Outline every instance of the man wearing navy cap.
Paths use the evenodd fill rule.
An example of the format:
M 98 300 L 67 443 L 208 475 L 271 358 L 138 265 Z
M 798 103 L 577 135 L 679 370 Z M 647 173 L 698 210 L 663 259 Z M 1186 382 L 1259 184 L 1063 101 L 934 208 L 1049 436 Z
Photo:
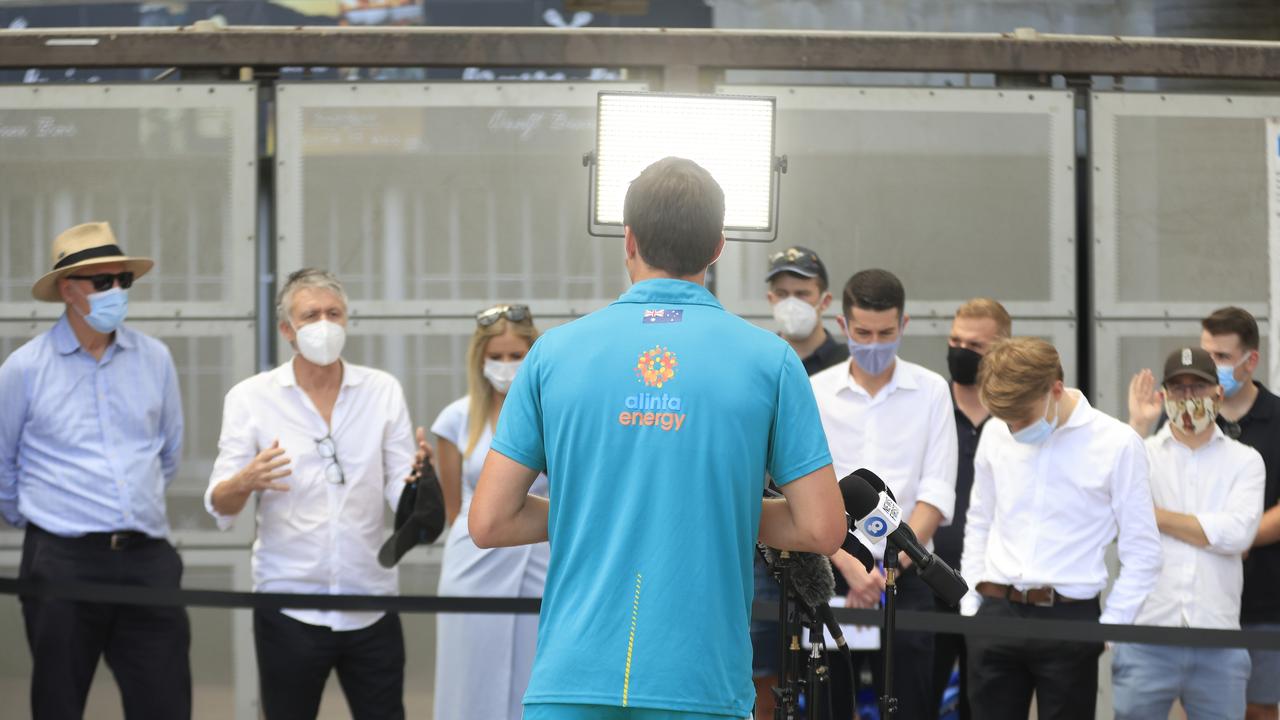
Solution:
M 1169 421 L 1145 442 L 1150 468 L 1150 484 L 1164 560 L 1157 584 L 1143 603 L 1135 621 L 1141 625 L 1239 630 L 1243 574 L 1242 554 L 1251 546 L 1262 514 L 1265 479 L 1264 461 L 1257 451 L 1227 436 L 1215 423 L 1225 398 L 1211 354 L 1199 347 L 1183 347 L 1168 355 L 1160 396 Z M 1222 717 L 1243 718 L 1246 714 L 1246 689 L 1250 675 L 1250 653 L 1245 649 L 1116 644 L 1112 663 L 1115 715 L 1118 720 L 1167 717 L 1175 699 L 1179 700 L 1190 718 Z
M 837 342 L 822 324 L 822 316 L 832 302 L 827 271 L 819 256 L 813 250 L 800 246 L 793 246 L 770 255 L 770 264 L 766 280 L 768 287 L 767 296 L 781 335 L 792 347 L 803 361 L 806 372 L 810 375 L 848 360 L 848 350 L 844 343 Z

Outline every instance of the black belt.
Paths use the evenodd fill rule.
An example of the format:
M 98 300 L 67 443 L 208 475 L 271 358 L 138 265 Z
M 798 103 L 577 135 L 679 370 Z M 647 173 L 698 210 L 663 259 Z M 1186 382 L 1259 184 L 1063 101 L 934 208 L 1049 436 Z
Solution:
M 139 546 L 155 539 L 143 532 L 135 530 L 126 530 L 88 533 L 80 536 L 63 536 L 55 534 L 34 525 L 29 525 L 29 529 L 44 535 L 66 543 L 110 549 L 114 551 L 123 550 Z

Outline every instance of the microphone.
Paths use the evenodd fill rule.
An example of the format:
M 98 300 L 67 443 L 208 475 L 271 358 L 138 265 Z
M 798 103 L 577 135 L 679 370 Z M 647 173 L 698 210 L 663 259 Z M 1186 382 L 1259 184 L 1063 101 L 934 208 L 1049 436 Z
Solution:
M 954 607 L 968 591 L 968 586 L 959 574 L 936 555 L 925 549 L 909 525 L 902 521 L 902 512 L 893 497 L 892 492 L 882 480 L 870 470 L 859 468 L 839 482 L 848 513 L 853 517 L 856 528 L 875 542 L 884 539 L 893 547 L 905 552 L 918 569 L 920 577 L 940 597 Z
M 853 521 L 849 514 L 846 510 L 846 524 L 848 528 L 846 535 L 840 547 L 860 562 L 866 571 L 870 572 L 875 565 L 874 557 L 866 545 L 875 543 L 871 542 L 865 544 L 859 539 L 859 535 L 853 528 Z M 772 498 L 779 498 L 783 497 L 781 493 L 771 488 L 765 488 L 765 495 Z M 849 507 L 847 499 L 845 505 Z
M 835 593 L 835 582 L 831 563 L 822 555 L 804 552 L 791 552 L 792 561 L 790 577 L 797 598 L 809 608 L 815 608 L 827 605 Z M 771 547 L 760 545 L 766 562 L 771 569 L 778 562 L 778 551 Z
M 835 592 L 834 572 L 830 561 L 822 555 L 803 552 L 791 552 L 790 556 L 792 560 L 790 575 L 792 590 L 814 619 L 822 622 L 835 641 L 838 650 L 847 654 L 849 650 L 841 628 L 836 621 L 829 603 Z M 781 580 L 774 568 L 778 560 L 778 551 L 761 543 L 757 543 L 757 549 L 777 579 Z M 863 552 L 870 556 L 869 552 L 864 547 Z

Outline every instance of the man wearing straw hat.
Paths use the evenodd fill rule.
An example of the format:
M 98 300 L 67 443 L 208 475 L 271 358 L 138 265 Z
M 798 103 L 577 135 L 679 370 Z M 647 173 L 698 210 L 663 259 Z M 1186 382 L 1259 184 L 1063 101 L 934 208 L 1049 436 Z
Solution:
M 129 257 L 117 243 L 108 223 L 85 223 L 63 232 L 53 243 L 52 270 L 36 281 L 31 293 L 38 300 L 65 304 L 65 311 L 53 327 L 15 350 L 0 367 L 0 513 L 8 523 L 26 529 L 19 578 L 52 586 L 95 583 L 177 589 L 184 566 L 170 542 L 163 493 L 176 474 L 181 448 L 183 425 L 176 371 L 168 349 L 159 341 L 123 326 L 130 285 L 154 266 L 152 259 Z M 25 595 L 22 605 L 29 647 L 33 657 L 31 704 L 34 719 L 81 718 L 99 658 L 104 657 L 119 686 L 126 718 L 189 718 L 191 713 L 190 628 L 184 608 L 101 604 Z

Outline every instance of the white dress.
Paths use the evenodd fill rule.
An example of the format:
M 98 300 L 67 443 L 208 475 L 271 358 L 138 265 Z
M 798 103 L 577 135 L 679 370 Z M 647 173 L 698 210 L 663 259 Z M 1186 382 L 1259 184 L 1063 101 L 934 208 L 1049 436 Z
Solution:
M 437 619 L 437 639 L 434 710 L 434 720 L 519 720 L 522 715 L 522 698 L 528 684 L 536 646 L 538 619 L 537 614 L 438 614 Z M 438 591 L 441 596 L 542 597 L 549 559 L 548 543 L 507 548 L 481 549 L 475 546 L 468 531 L 467 516 L 481 468 L 492 441 L 492 429 L 487 426 L 473 451 L 463 458 L 461 472 L 461 510 L 447 536 Z M 462 454 L 467 449 L 469 397 L 463 397 L 443 409 L 431 429 L 434 434 L 453 443 Z M 530 492 L 547 495 L 547 478 L 540 474 Z

